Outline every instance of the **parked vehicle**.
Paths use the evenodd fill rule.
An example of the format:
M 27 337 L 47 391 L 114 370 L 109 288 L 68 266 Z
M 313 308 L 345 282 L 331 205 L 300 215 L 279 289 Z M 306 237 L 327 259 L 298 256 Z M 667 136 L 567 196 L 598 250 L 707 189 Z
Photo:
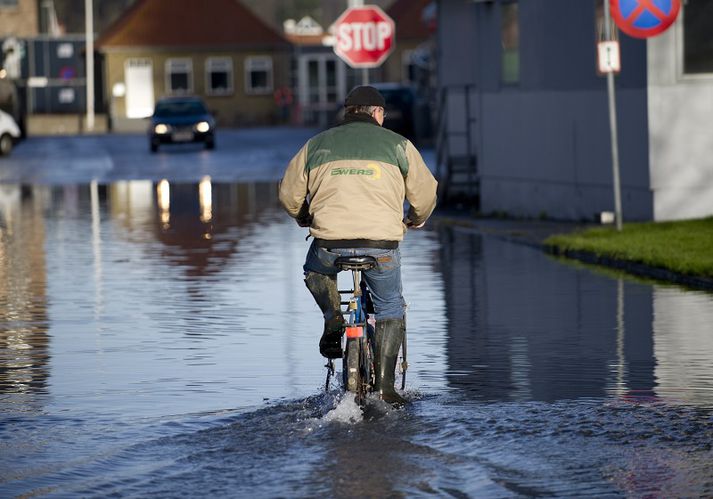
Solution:
M 207 109 L 204 102 L 198 97 L 187 97 L 172 97 L 161 99 L 156 103 L 155 109 L 148 132 L 150 152 L 156 152 L 161 144 L 169 144 L 199 142 L 203 142 L 206 149 L 215 149 L 215 119 Z
M 15 144 L 21 138 L 21 133 L 19 128 L 12 116 L 5 112 L 0 110 L 0 156 L 6 156 L 10 154 Z
M 410 86 L 398 83 L 376 83 L 372 85 L 384 96 L 386 102 L 385 115 L 383 126 L 396 132 L 408 138 L 414 138 L 415 133 L 414 120 L 415 92 Z

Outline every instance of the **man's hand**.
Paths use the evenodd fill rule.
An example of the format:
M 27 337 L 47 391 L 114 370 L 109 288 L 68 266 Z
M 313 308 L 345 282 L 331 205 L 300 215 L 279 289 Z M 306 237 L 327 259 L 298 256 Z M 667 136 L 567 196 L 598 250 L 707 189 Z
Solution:
M 296 220 L 297 224 L 301 227 L 311 227 L 312 221 L 313 221 L 313 217 L 312 216 L 308 214 L 307 216 L 301 217 L 297 217 Z
M 412 221 L 408 218 L 407 217 L 404 221 L 405 223 L 408 228 L 417 229 L 424 227 L 425 223 L 425 221 L 417 225 L 415 225 L 413 221 Z
M 306 200 L 302 205 L 300 210 L 296 217 L 295 216 L 296 221 L 300 227 L 310 227 L 313 221 L 313 217 L 309 211 L 309 205 Z

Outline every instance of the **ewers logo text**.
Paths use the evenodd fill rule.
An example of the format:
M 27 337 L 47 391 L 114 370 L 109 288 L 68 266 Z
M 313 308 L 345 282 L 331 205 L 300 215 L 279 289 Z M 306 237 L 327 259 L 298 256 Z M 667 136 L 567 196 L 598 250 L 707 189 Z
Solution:
M 363 168 L 342 168 L 338 167 L 331 170 L 331 176 L 364 176 L 369 177 L 370 180 L 378 180 L 381 176 L 381 167 L 376 163 L 369 163 Z

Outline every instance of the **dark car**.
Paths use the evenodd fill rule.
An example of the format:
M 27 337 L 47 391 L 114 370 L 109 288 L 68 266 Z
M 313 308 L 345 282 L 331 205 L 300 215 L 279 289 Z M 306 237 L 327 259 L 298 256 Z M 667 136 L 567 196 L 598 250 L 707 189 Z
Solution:
M 161 144 L 189 143 L 194 142 L 203 142 L 206 149 L 215 149 L 215 119 L 207 109 L 202 99 L 195 97 L 171 97 L 158 100 L 156 104 L 150 127 L 148 131 L 150 148 L 151 152 L 156 152 Z
M 386 104 L 385 111 L 384 127 L 392 130 L 408 138 L 414 138 L 415 133 L 414 124 L 414 118 L 415 94 L 414 90 L 409 86 L 397 83 L 376 83 L 372 85 L 384 96 Z

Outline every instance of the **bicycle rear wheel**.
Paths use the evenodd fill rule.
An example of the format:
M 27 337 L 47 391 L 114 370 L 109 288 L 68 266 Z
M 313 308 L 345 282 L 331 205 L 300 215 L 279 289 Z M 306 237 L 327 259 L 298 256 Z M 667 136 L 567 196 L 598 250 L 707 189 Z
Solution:
M 374 345 L 372 337 L 367 336 L 361 339 L 360 358 L 360 364 L 364 395 L 368 392 L 373 390 L 375 383 Z

